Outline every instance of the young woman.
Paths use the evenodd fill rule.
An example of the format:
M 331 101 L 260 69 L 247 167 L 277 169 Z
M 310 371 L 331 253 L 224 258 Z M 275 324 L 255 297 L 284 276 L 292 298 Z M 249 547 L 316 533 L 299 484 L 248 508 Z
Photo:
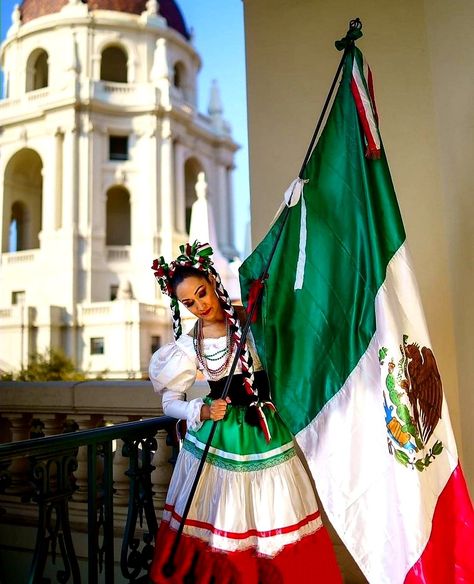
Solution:
M 163 292 L 171 297 L 175 341 L 161 348 L 152 356 L 149 371 L 155 391 L 162 394 L 164 414 L 187 421 L 188 430 L 174 470 L 155 547 L 155 555 L 150 574 L 152 582 L 235 584 L 291 584 L 304 581 L 325 583 L 342 582 L 329 538 L 322 524 L 311 482 L 295 451 L 291 435 L 271 403 L 267 379 L 249 336 L 234 374 L 227 399 L 220 398 L 240 337 L 239 318 L 212 264 L 210 246 L 196 242 L 181 247 L 181 255 L 169 265 L 161 258 L 153 263 L 153 269 Z M 163 568 L 167 561 L 213 421 L 219 421 L 185 525 L 175 560 L 176 571 L 171 577 L 164 575 Z M 198 370 L 202 371 L 212 390 L 206 398 L 185 401 L 185 393 L 194 383 Z M 191 334 L 182 334 L 178 302 L 182 303 L 198 319 Z

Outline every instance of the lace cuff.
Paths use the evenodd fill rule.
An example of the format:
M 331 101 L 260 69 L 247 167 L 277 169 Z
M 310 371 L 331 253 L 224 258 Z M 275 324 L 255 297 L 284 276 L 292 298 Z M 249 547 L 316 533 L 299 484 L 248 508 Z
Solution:
M 204 402 L 202 398 L 198 398 L 191 400 L 187 403 L 188 407 L 187 412 L 187 416 L 186 420 L 188 429 L 195 431 L 199 430 L 204 422 L 200 420 L 201 413 L 201 409 Z

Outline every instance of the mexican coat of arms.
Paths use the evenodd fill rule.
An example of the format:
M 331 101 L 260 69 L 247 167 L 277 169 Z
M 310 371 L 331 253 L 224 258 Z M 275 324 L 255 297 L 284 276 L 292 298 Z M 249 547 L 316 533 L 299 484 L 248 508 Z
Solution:
M 425 448 L 441 417 L 443 398 L 442 384 L 435 358 L 431 348 L 419 346 L 416 342 L 408 343 L 408 335 L 403 335 L 403 340 L 399 347 L 401 354 L 396 363 L 386 346 L 379 349 L 379 363 L 386 373 L 383 393 L 388 449 L 398 462 L 407 467 L 415 468 L 421 472 L 427 468 L 443 450 L 443 443 L 437 439 L 429 449 Z

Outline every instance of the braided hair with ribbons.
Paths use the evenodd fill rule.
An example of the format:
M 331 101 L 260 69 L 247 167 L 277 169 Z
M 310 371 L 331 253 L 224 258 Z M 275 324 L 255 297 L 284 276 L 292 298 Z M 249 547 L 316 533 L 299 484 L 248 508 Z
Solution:
M 213 251 L 211 247 L 208 243 L 202 244 L 196 241 L 192 244 L 188 243 L 180 246 L 180 254 L 176 259 L 168 264 L 162 256 L 154 260 L 151 268 L 154 270 L 154 274 L 162 293 L 170 297 L 170 306 L 172 314 L 173 330 L 176 341 L 182 334 L 182 329 L 179 305 L 178 301 L 172 281 L 177 268 L 193 268 L 207 275 L 212 262 L 211 258 Z
M 215 269 L 211 258 L 213 251 L 208 243 L 202 244 L 196 240 L 193 244 L 188 243 L 180 246 L 180 255 L 168 264 L 162 256 L 154 261 L 152 267 L 156 279 L 161 289 L 162 293 L 170 297 L 174 336 L 176 340 L 182 335 L 181 319 L 178 301 L 173 283 L 173 279 L 177 271 L 191 269 L 201 272 L 204 277 L 212 276 L 216 283 L 216 293 L 222 306 L 225 317 L 229 325 L 232 339 L 235 344 L 239 345 L 241 341 L 241 326 L 236 311 L 218 273 Z M 255 396 L 247 411 L 246 420 L 249 424 L 261 427 L 267 440 L 270 441 L 271 437 L 261 403 L 259 402 L 258 391 L 254 384 L 254 372 L 252 356 L 245 341 L 242 347 L 240 359 L 244 390 L 250 396 Z

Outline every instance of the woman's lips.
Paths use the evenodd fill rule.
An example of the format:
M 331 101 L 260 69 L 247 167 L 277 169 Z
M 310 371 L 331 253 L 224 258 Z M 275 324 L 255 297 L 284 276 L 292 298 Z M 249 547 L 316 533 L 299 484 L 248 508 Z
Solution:
M 201 313 L 201 316 L 206 316 L 210 313 L 211 309 L 210 307 L 209 309 L 204 312 Z

